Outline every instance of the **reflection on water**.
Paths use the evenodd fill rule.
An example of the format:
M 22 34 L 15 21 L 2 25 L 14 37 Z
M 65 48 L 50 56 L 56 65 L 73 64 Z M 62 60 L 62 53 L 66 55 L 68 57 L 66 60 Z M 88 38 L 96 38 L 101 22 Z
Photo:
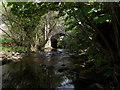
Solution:
M 3 88 L 36 88 L 46 88 L 51 89 L 49 88 L 54 88 L 58 89 L 65 88 L 73 89 L 74 87 L 75 86 L 71 84 L 71 80 L 67 78 L 67 77 L 63 72 L 59 72 L 60 67 L 61 68 L 65 68 L 67 63 L 71 63 L 69 61 L 69 57 L 68 53 L 60 49 L 57 51 L 49 51 L 38 53 L 34 53 L 26 55 L 21 61 L 17 62 L 12 62 L 9 64 L 3 66 Z

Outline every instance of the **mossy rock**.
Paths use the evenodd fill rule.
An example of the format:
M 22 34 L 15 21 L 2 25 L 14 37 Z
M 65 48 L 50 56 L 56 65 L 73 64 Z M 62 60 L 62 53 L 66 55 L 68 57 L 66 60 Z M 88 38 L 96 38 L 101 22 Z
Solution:
M 94 75 L 94 71 L 93 68 L 87 68 L 89 69 L 85 69 L 80 71 L 80 75 L 90 77 L 88 76 Z

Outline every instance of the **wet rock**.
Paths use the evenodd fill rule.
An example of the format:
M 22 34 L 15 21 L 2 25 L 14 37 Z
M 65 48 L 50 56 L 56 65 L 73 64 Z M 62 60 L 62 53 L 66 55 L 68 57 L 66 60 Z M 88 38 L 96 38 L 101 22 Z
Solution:
M 46 65 L 44 64 L 40 64 L 40 67 L 42 67 L 46 68 Z
M 12 56 L 14 56 L 14 53 L 12 53 Z
M 57 51 L 57 49 L 53 48 L 52 51 Z
M 8 77 L 8 80 L 11 81 L 14 79 L 12 77 Z
M 57 52 L 60 53 L 62 53 L 62 51 Z
M 103 85 L 102 85 L 98 83 L 93 83 L 95 84 L 91 84 L 91 85 L 87 87 L 87 89 L 92 90 L 102 90 L 103 89 Z
M 17 60 L 18 62 L 20 59 L 20 57 L 21 59 L 24 54 L 16 52 L 8 52 L 0 51 L 0 57 L 1 55 L 0 60 L 1 63 L 2 61 L 2 65 L 9 63 L 9 62 Z
M 63 68 L 58 69 L 58 72 L 62 72 L 70 69 L 67 67 L 65 67 Z
M 60 65 L 63 66 L 67 66 L 64 64 Z
M 13 60 L 7 60 L 7 58 L 5 58 L 1 61 L 3 66 L 5 64 L 6 64 L 12 61 Z

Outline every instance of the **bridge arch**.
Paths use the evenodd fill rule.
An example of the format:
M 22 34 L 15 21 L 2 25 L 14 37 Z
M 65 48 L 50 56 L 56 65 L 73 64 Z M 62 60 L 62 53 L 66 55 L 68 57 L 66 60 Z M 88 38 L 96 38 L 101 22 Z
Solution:
M 62 33 L 58 33 L 54 35 L 51 37 L 51 47 L 54 48 L 63 48 L 59 46 L 56 44 L 58 44 L 58 40 L 62 40 L 63 38 L 66 34 Z
M 58 40 L 59 39 L 65 36 L 66 34 L 67 36 L 67 32 L 63 29 L 65 29 L 65 26 L 58 25 L 55 30 L 54 30 L 51 32 L 49 38 L 48 36 L 48 40 L 46 44 L 45 43 L 45 48 L 51 47 L 52 48 L 57 48 L 57 44 Z

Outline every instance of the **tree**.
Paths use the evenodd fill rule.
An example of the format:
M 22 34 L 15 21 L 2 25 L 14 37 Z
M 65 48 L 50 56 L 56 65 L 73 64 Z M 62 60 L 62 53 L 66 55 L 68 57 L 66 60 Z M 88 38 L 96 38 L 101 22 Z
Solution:
M 9 2 L 6 7 L 4 4 L 3 4 L 5 12 L 3 15 L 4 16 L 3 20 L 6 25 L 7 23 L 8 28 L 9 28 L 8 32 L 11 32 L 8 35 L 13 37 L 11 37 L 15 42 L 16 40 L 15 44 L 19 46 L 28 47 L 26 48 L 34 50 L 38 49 L 41 49 L 46 43 L 48 41 L 49 35 L 53 30 L 55 27 L 57 19 L 56 19 L 53 17 L 57 15 L 57 12 L 46 10 L 46 8 L 44 8 L 44 4 L 46 3 L 34 3 L 30 2 L 16 3 L 15 2 L 13 3 Z M 44 36 L 45 32 L 47 32 L 46 35 L 45 34 Z

